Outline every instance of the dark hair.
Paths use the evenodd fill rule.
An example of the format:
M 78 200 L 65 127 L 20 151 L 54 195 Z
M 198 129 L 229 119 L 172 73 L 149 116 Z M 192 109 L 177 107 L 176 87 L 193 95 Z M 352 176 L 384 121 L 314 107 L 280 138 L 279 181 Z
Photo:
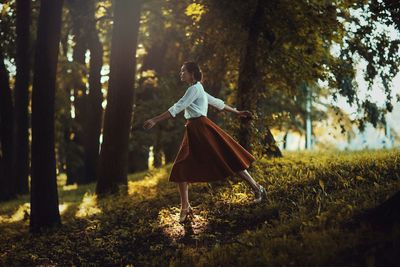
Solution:
M 186 69 L 189 73 L 193 73 L 194 75 L 194 79 L 197 81 L 201 81 L 203 76 L 201 71 L 200 68 L 196 62 L 191 61 L 187 61 L 182 65 L 184 65 Z

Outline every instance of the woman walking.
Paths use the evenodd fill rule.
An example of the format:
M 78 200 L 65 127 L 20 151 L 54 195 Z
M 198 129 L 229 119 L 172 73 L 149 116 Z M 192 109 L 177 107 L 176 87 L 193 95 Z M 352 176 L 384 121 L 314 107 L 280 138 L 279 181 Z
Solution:
M 213 97 L 205 91 L 200 81 L 202 80 L 202 74 L 197 63 L 188 61 L 184 63 L 181 69 L 180 76 L 181 80 L 187 82 L 189 86 L 183 96 L 165 112 L 144 122 L 143 127 L 147 129 L 154 127 L 157 123 L 175 116 L 179 113 L 184 110 L 184 116 L 186 119 L 184 136 L 179 150 L 172 167 L 169 180 L 178 184 L 181 200 L 180 223 L 184 222 L 192 211 L 189 201 L 188 194 L 188 183 L 201 182 L 210 182 L 223 179 L 229 176 L 237 175 L 246 181 L 251 188 L 255 195 L 254 203 L 258 203 L 266 198 L 266 192 L 264 188 L 255 181 L 247 171 L 250 165 L 256 158 L 252 155 L 229 135 L 207 117 L 208 104 L 222 111 L 232 112 L 240 117 L 247 117 L 252 115 L 249 111 L 239 111 L 225 104 L 223 100 Z

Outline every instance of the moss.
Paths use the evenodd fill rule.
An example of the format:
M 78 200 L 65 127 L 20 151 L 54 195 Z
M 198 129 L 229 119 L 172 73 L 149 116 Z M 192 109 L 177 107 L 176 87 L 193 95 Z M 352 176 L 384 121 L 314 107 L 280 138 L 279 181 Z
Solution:
M 264 158 L 255 162 L 250 171 L 254 178 L 268 189 L 268 201 L 257 205 L 249 205 L 252 196 L 248 187 L 236 177 L 210 185 L 206 183 L 191 184 L 189 194 L 196 213 L 194 219 L 183 226 L 177 223 L 179 212 L 179 197 L 176 185 L 167 181 L 171 165 L 145 172 L 130 175 L 128 185 L 128 195 L 110 196 L 99 200 L 94 193 L 95 183 L 82 187 L 66 187 L 61 183 L 66 179 L 59 179 L 60 204 L 63 226 L 41 235 L 28 235 L 29 217 L 28 195 L 0 205 L 0 266 L 39 265 L 43 264 L 91 266 L 106 265 L 163 266 L 335 266 L 387 265 L 398 262 L 399 240 L 400 234 L 399 225 L 381 232 L 366 225 L 355 228 L 348 228 L 347 223 L 358 212 L 378 205 L 400 188 L 400 152 L 396 150 L 369 151 L 351 152 L 286 152 L 283 158 L 268 159 Z

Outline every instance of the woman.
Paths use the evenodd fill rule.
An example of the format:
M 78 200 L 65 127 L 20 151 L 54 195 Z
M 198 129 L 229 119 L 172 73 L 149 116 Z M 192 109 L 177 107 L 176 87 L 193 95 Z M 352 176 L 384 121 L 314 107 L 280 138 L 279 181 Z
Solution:
M 173 164 L 170 175 L 169 181 L 178 183 L 181 200 L 180 223 L 184 222 L 190 213 L 192 215 L 192 208 L 189 203 L 188 194 L 188 183 L 199 182 L 209 182 L 223 179 L 229 176 L 236 174 L 247 182 L 250 186 L 255 194 L 255 198 L 254 203 L 260 203 L 266 196 L 266 191 L 262 186 L 255 182 L 248 172 L 247 169 L 255 159 L 254 157 L 229 135 L 214 123 L 207 118 L 208 104 L 222 111 L 232 112 L 240 117 L 247 117 L 252 115 L 249 111 L 239 111 L 227 105 L 220 99 L 213 97 L 205 91 L 200 81 L 202 80 L 202 74 L 198 65 L 194 62 L 185 62 L 181 68 L 180 76 L 181 80 L 186 82 L 190 85 L 183 96 L 165 112 L 144 122 L 143 128 L 148 129 L 154 127 L 157 123 L 175 116 L 179 113 L 184 110 L 184 116 L 186 120 L 184 136 L 178 153 Z

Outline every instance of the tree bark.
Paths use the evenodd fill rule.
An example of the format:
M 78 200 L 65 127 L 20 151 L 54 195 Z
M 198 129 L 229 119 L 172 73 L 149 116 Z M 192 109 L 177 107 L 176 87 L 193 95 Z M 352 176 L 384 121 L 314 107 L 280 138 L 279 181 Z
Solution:
M 86 65 L 85 60 L 85 52 L 89 49 L 90 53 L 89 82 L 89 92 L 86 96 L 86 85 L 82 83 L 80 79 L 76 81 L 74 94 L 75 98 L 74 104 L 76 113 L 75 124 L 77 127 L 73 129 L 75 136 L 74 145 L 79 147 L 81 152 L 75 155 L 81 163 L 76 170 L 70 171 L 75 177 L 67 180 L 73 180 L 80 184 L 86 184 L 96 180 L 96 171 L 99 155 L 99 140 L 101 131 L 102 115 L 103 110 L 102 107 L 103 96 L 101 90 L 101 70 L 103 63 L 103 48 L 99 38 L 96 26 L 95 11 L 95 1 L 92 0 L 82 3 L 76 0 L 69 0 L 68 2 L 73 22 L 73 30 L 75 42 L 74 53 L 73 57 L 75 62 L 84 66 Z M 79 73 L 79 76 L 86 76 L 88 73 Z
M 115 193 L 119 191 L 118 185 L 127 185 L 128 155 L 128 149 L 134 91 L 134 83 L 136 60 L 136 51 L 140 18 L 140 10 L 142 2 L 137 0 L 128 1 L 116 0 L 114 11 L 114 22 L 112 38 L 110 61 L 110 71 L 109 86 L 107 98 L 107 105 L 105 113 L 103 133 L 103 142 L 101 147 L 98 182 L 96 188 L 96 194 L 101 195 L 108 193 Z
M 253 112 L 257 111 L 257 107 L 259 103 L 257 95 L 258 91 L 257 88 L 261 87 L 260 71 L 258 71 L 256 62 L 258 49 L 258 40 L 260 36 L 262 27 L 262 23 L 264 23 L 265 12 L 267 1 L 262 0 L 258 0 L 255 11 L 250 21 L 248 29 L 248 37 L 244 51 L 240 61 L 237 102 L 239 110 L 249 110 Z M 254 130 L 250 118 L 241 118 L 240 126 L 238 135 L 239 143 L 250 152 L 253 152 L 252 143 L 252 136 L 254 136 Z M 263 142 L 267 144 L 262 148 L 262 153 L 272 156 L 282 157 L 282 153 L 276 145 L 272 134 L 268 126 L 263 126 L 266 135 L 263 139 Z
M 60 37 L 61 19 L 63 0 L 42 0 L 39 15 L 34 67 L 34 72 L 32 96 L 32 168 L 31 191 L 31 197 L 30 232 L 34 233 L 39 232 L 45 228 L 61 225 L 61 221 L 58 206 L 59 205 L 57 188 L 56 171 L 54 144 L 55 138 L 54 134 L 55 86 Z
M 249 25 L 248 30 L 248 36 L 245 48 L 240 60 L 239 75 L 238 84 L 237 101 L 238 109 L 243 110 L 248 110 L 253 111 L 256 107 L 256 99 L 257 87 L 260 74 L 257 69 L 256 64 L 258 41 L 261 31 L 261 25 L 264 15 L 264 8 L 265 4 L 263 0 L 258 0 L 256 8 Z M 246 149 L 251 152 L 252 150 L 251 144 L 252 128 L 250 119 L 246 118 L 242 118 L 240 124 L 238 139 L 239 143 Z
M 79 67 L 73 69 L 75 78 L 73 81 L 73 92 L 74 98 L 73 105 L 75 109 L 75 115 L 74 122 L 70 130 L 74 137 L 75 138 L 67 140 L 69 142 L 68 146 L 70 155 L 67 159 L 67 168 L 69 169 L 67 173 L 67 184 L 71 184 L 75 182 L 79 184 L 85 179 L 84 164 L 84 129 L 86 109 L 86 87 L 81 78 L 87 75 L 84 70 L 85 66 L 85 54 L 87 50 L 87 38 L 88 32 L 86 32 L 89 1 L 67 0 L 68 6 L 71 13 L 72 25 L 72 32 L 74 37 L 73 60 Z
M 15 197 L 15 184 L 12 176 L 13 152 L 13 107 L 11 91 L 9 83 L 9 75 L 5 65 L 3 52 L 0 49 L 0 201 L 6 201 Z
M 28 178 L 29 174 L 29 132 L 28 134 L 29 124 L 28 112 L 29 98 L 30 66 L 30 34 L 29 29 L 31 18 L 31 9 L 30 0 L 17 0 L 16 39 L 16 65 L 17 73 L 16 71 L 15 96 L 15 153 L 14 169 L 15 173 L 14 178 L 16 185 L 16 193 L 21 194 L 25 194 L 29 193 L 29 182 Z
M 161 42 L 154 42 L 149 49 L 149 51 L 143 60 L 143 64 L 141 69 L 141 73 L 148 70 L 154 70 L 157 78 L 161 77 L 163 69 L 165 57 L 165 53 L 167 48 L 167 40 L 166 38 Z M 146 78 L 141 78 L 139 81 L 139 86 L 143 89 L 141 93 L 136 93 L 134 99 L 136 106 L 140 103 L 145 103 L 154 99 L 155 94 L 158 99 L 158 92 L 159 90 L 152 85 L 145 84 Z M 155 139 L 153 145 L 153 156 L 154 154 L 153 166 L 157 168 L 162 166 L 162 157 L 163 145 L 162 141 L 165 128 L 164 125 L 158 125 L 155 130 L 156 130 L 156 134 Z M 135 161 L 143 161 L 141 162 L 133 163 L 137 166 L 146 166 L 147 170 L 148 157 L 135 157 Z M 143 132 L 142 124 L 140 127 L 134 127 L 132 130 L 133 135 L 138 132 Z M 133 147 L 134 153 L 138 153 L 139 150 L 142 150 L 142 146 L 140 144 L 139 147 Z M 158 27 L 163 27 L 163 24 L 158 23 Z M 136 170 L 141 172 L 141 169 Z
M 101 82 L 101 71 L 103 63 L 103 47 L 100 41 L 96 27 L 96 23 L 94 15 L 95 10 L 94 9 L 95 6 L 93 2 L 92 9 L 89 14 L 90 18 L 88 33 L 89 34 L 88 47 L 90 51 L 89 87 L 89 93 L 87 97 L 87 109 L 86 120 L 84 125 L 85 131 L 84 141 L 85 155 L 85 179 L 83 183 L 95 182 L 97 175 L 97 168 L 99 157 L 100 138 L 103 114 L 103 110 L 102 106 L 103 98 Z

